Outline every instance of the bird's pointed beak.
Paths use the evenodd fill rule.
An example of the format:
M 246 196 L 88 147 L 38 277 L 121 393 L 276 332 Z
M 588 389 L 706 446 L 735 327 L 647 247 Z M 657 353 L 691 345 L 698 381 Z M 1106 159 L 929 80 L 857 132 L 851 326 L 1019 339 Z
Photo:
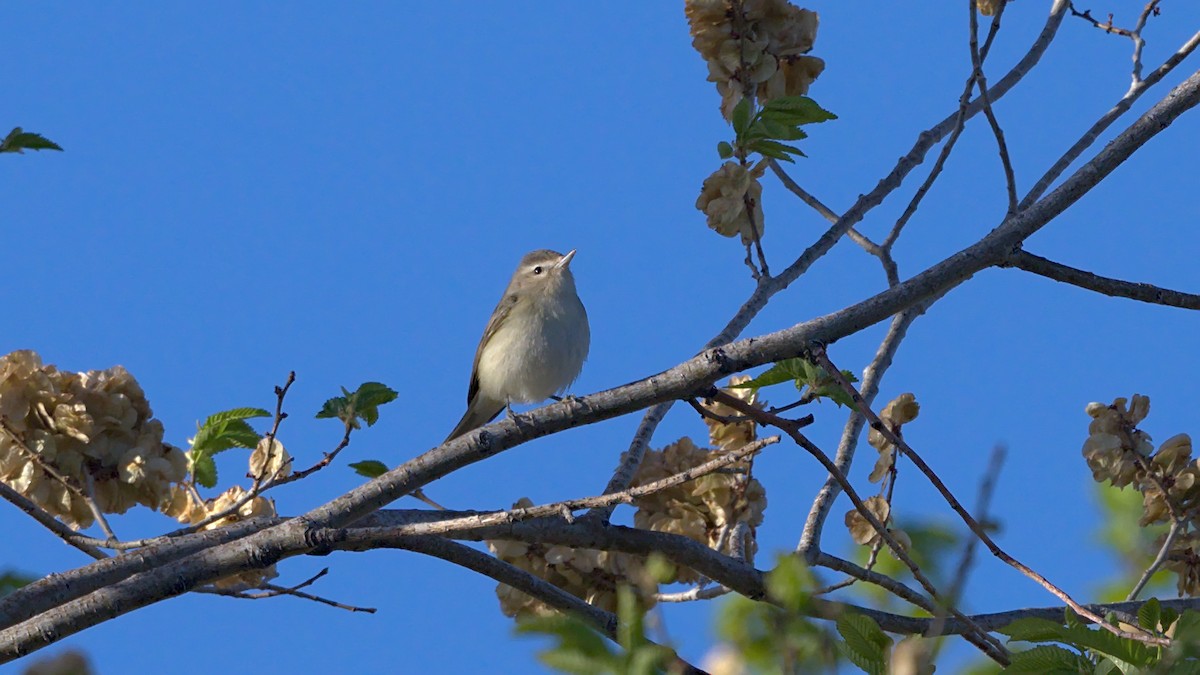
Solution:
M 572 249 L 559 260 L 554 266 L 555 269 L 567 268 L 578 250 Z

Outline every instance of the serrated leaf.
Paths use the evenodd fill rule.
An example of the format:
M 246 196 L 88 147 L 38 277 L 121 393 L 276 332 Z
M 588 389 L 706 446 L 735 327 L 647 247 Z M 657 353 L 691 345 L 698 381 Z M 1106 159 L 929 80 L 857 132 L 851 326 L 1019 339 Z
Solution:
M 1006 626 L 1000 628 L 996 631 L 1006 635 L 1012 640 L 1032 642 L 1051 641 L 1063 641 L 1067 634 L 1068 629 L 1058 623 L 1045 619 L 1033 617 L 1021 618 Z
M 801 358 L 793 358 L 777 362 L 770 368 L 751 380 L 737 384 L 730 385 L 731 388 L 752 388 L 756 389 L 781 383 L 793 381 L 806 375 L 807 362 Z
M 192 448 L 214 455 L 234 447 L 254 448 L 262 437 L 242 419 L 228 419 L 214 425 L 204 424 L 192 440 Z
M 214 425 L 231 420 L 240 420 L 264 417 L 271 417 L 271 413 L 261 408 L 245 407 L 241 407 L 215 413 L 209 416 L 204 422 L 204 426 Z
M 361 384 L 355 394 L 357 398 L 357 403 L 362 406 L 377 406 L 385 404 L 398 399 L 398 392 L 381 383 L 375 382 L 366 382 Z
M 320 418 L 338 418 L 356 429 L 361 428 L 358 422 L 363 419 L 371 427 L 379 418 L 378 406 L 391 402 L 398 397 L 398 392 L 378 382 L 365 382 L 353 394 L 342 387 L 345 396 L 328 399 L 315 417 Z
M 1090 671 L 1090 663 L 1077 654 L 1064 648 L 1052 645 L 1042 645 L 1029 650 L 1012 653 L 1012 661 L 1010 665 L 1000 672 L 1007 673 L 1034 673 L 1075 674 L 1080 672 L 1081 667 L 1086 665 Z
M 733 148 L 731 144 L 725 141 L 722 141 L 717 144 L 717 150 L 718 154 L 721 159 L 730 159 L 733 155 Z
M 886 659 L 886 651 L 893 643 L 892 639 L 883 632 L 875 621 L 865 616 L 851 612 L 845 612 L 836 620 L 836 629 L 845 641 L 845 648 L 848 658 L 866 672 L 883 674 L 887 671 Z
M 30 132 L 24 132 L 21 127 L 15 127 L 0 143 L 0 152 L 14 152 L 19 154 L 26 150 L 52 150 L 63 151 L 60 146 L 39 134 Z
M 807 133 L 793 125 L 779 120 L 777 114 L 769 114 L 765 112 L 760 117 L 760 121 L 766 134 L 764 137 L 781 140 L 798 140 L 807 138 Z
M 845 658 L 851 662 L 861 670 L 869 675 L 884 675 L 887 670 L 886 662 L 869 659 L 849 646 L 849 642 L 837 642 L 836 644 L 839 651 Z
M 747 149 L 765 156 L 786 161 L 793 162 L 792 155 L 806 156 L 799 148 L 775 141 L 763 139 L 753 141 L 753 142 L 747 145 Z
M 835 114 L 822 108 L 811 98 L 804 96 L 776 98 L 764 104 L 763 109 L 777 118 L 781 115 L 792 121 L 784 123 L 800 124 L 819 123 L 838 118 Z
M 202 486 L 206 488 L 212 488 L 216 486 L 218 478 L 216 466 L 212 456 L 205 452 L 192 450 L 194 451 L 189 452 L 190 463 L 195 481 Z
M 1139 608 L 1137 613 L 1139 625 L 1143 628 L 1153 631 L 1157 631 L 1161 616 L 1161 605 L 1157 598 L 1150 598 Z
M 344 396 L 342 397 L 336 397 L 328 399 L 323 405 L 321 410 L 314 416 L 319 419 L 328 418 L 340 418 L 342 410 L 348 405 L 348 398 Z
M 731 115 L 731 122 L 737 138 L 740 140 L 748 129 L 751 118 L 752 107 L 751 100 L 747 98 L 743 98 L 735 107 Z
M 364 460 L 362 461 L 349 464 L 349 467 L 353 469 L 360 475 L 370 478 L 375 478 L 386 473 L 389 469 L 384 463 L 377 460 Z

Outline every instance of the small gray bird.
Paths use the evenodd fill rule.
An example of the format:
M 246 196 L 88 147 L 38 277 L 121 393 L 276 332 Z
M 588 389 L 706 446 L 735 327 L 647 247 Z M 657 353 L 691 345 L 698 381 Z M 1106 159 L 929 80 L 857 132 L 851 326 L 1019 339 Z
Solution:
M 577 294 L 574 279 L 569 266 L 577 251 L 573 250 L 564 255 L 550 250 L 536 250 L 525 255 L 521 260 L 485 329 L 475 354 L 467 399 L 467 411 L 446 440 L 450 440 L 488 423 L 513 403 L 536 403 L 565 390 L 578 376 L 589 351 L 590 332 L 586 311 Z

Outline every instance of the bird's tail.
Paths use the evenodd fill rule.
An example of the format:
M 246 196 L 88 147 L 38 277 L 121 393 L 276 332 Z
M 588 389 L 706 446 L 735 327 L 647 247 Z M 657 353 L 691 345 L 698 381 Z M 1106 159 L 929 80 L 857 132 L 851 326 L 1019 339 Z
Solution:
M 467 410 L 454 429 L 444 441 L 448 442 L 460 436 L 486 424 L 499 415 L 504 408 L 504 404 L 486 399 L 481 395 L 477 395 L 469 404 Z

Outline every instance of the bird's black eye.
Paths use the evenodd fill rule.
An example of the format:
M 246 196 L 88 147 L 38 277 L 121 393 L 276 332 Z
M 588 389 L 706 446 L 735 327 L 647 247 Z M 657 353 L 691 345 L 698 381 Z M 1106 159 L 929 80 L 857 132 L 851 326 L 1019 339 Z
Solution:
M 543 270 L 542 266 L 535 266 L 532 271 L 534 275 L 540 275 L 543 271 Z

